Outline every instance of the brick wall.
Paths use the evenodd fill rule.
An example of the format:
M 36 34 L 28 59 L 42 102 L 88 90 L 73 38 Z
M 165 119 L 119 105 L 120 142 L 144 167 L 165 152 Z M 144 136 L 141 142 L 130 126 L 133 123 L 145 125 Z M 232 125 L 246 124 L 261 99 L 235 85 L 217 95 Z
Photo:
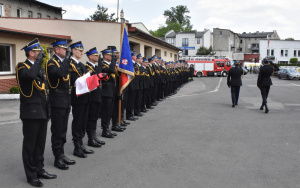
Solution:
M 11 78 L 13 79 L 0 79 L 0 93 L 9 93 L 9 89 L 12 87 L 17 86 L 17 82 L 15 78 Z

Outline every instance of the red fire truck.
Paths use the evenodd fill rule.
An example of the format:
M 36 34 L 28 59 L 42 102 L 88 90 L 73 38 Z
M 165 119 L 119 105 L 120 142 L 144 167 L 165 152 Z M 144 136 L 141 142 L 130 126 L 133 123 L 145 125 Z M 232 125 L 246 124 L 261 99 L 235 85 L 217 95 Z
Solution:
M 221 76 L 226 77 L 228 74 L 228 72 L 232 66 L 230 60 L 226 59 L 219 59 L 208 58 L 194 57 L 190 57 L 189 60 L 185 61 L 190 65 L 193 64 L 194 66 L 195 71 L 194 75 L 198 77 L 207 76 Z

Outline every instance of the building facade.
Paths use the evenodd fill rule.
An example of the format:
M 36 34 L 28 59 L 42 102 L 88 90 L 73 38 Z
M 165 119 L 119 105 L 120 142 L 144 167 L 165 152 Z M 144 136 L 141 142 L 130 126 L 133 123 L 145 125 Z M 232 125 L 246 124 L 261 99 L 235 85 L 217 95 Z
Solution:
M 279 35 L 277 33 L 275 29 L 273 32 L 262 32 L 248 33 L 244 32 L 241 34 L 234 33 L 233 31 L 226 29 L 214 28 L 213 33 L 213 50 L 216 54 L 214 55 L 219 56 L 225 56 L 232 60 L 238 60 L 243 61 L 246 59 L 253 59 L 260 55 L 260 40 L 267 39 L 280 39 Z
M 26 59 L 24 51 L 19 50 L 34 38 L 39 38 L 40 42 L 46 46 L 50 55 L 54 54 L 50 43 L 57 39 L 67 39 L 70 45 L 73 42 L 82 41 L 85 51 L 95 46 L 99 51 L 113 45 L 120 49 L 121 31 L 121 24 L 114 22 L 101 22 L 72 20 L 42 19 L 2 17 L 0 20 L 0 25 L 6 28 L 0 27 L 0 59 L 1 63 L 0 70 L 0 83 L 6 83 L 5 86 L 6 90 L 0 87 L 0 92 L 7 91 L 8 86 L 9 87 L 17 86 L 10 83 L 15 81 L 15 68 L 17 63 L 25 60 Z M 129 39 L 131 50 L 135 50 L 148 58 L 154 55 L 154 54 L 161 57 L 166 61 L 173 61 L 178 59 L 178 52 L 182 50 L 170 44 L 127 24 Z M 80 62 L 86 63 L 87 57 L 84 55 Z
M 61 7 L 57 7 L 40 2 L 36 0 L 0 0 L 0 17 L 9 17 L 30 18 L 39 18 L 58 19 L 62 19 L 62 14 L 64 11 Z
M 212 44 L 212 35 L 210 31 L 211 30 L 205 29 L 206 30 L 200 32 L 196 31 L 186 32 L 180 32 L 176 33 L 176 32 L 172 30 L 166 33 L 164 40 L 170 44 L 174 45 L 179 48 L 183 50 L 181 54 L 180 53 L 180 57 L 191 56 L 195 56 L 197 52 L 200 47 L 204 47 L 208 48 L 213 45 Z
M 261 58 L 270 57 L 268 58 L 273 59 L 273 62 L 276 63 L 285 64 L 289 64 L 290 59 L 293 58 L 298 58 L 298 63 L 300 59 L 300 41 L 298 40 L 291 41 L 287 40 L 273 40 L 263 39 L 265 40 L 260 40 L 260 54 Z

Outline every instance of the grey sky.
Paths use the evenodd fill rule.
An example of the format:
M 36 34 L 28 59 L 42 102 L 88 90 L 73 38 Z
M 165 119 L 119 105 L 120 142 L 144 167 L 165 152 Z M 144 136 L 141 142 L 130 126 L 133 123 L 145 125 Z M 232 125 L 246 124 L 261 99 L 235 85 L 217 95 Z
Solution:
M 131 22 L 143 22 L 146 27 L 150 30 L 155 30 L 166 21 L 163 15 L 163 11 L 179 5 L 186 5 L 190 11 L 191 21 L 193 28 L 199 31 L 203 30 L 206 28 L 211 30 L 217 27 L 225 29 L 229 29 L 237 33 L 263 31 L 270 31 L 277 30 L 279 36 L 283 39 L 290 37 L 300 40 L 300 28 L 297 14 L 299 10 L 300 4 L 300 0 L 213 0 L 188 0 L 184 1 L 180 0 L 120 0 L 120 9 L 124 8 L 125 18 Z M 62 7 L 68 12 L 62 17 L 65 19 L 84 19 L 95 12 L 98 3 L 110 9 L 109 12 L 116 12 L 117 8 L 117 0 L 63 0 L 39 0 L 41 1 L 56 6 Z

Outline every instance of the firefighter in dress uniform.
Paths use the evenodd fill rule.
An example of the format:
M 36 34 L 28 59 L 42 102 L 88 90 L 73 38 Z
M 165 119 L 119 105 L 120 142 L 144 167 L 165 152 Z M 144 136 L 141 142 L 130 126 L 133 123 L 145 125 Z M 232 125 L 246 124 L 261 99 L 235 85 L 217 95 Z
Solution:
M 70 68 L 70 73 L 71 77 L 70 80 L 72 89 L 71 92 L 71 101 L 73 118 L 72 125 L 72 139 L 74 143 L 74 150 L 73 155 L 81 158 L 85 158 L 88 156 L 85 154 L 93 154 L 94 151 L 86 148 L 83 144 L 82 138 L 84 138 L 85 134 L 88 117 L 89 103 L 89 93 L 86 93 L 79 96 L 76 95 L 76 91 L 75 82 L 79 77 L 81 77 L 87 73 L 85 66 L 79 61 L 82 57 L 84 48 L 81 41 L 69 45 L 71 49 L 72 55 L 69 60 Z
M 100 112 L 101 108 L 101 89 L 101 82 L 99 79 L 99 87 L 89 93 L 90 97 L 88 115 L 86 130 L 88 138 L 88 146 L 95 147 L 100 147 L 105 144 L 105 142 L 98 139 L 96 135 L 97 125 L 98 116 Z M 86 54 L 88 58 L 88 62 L 86 62 L 86 67 L 87 71 L 89 71 L 91 75 L 98 74 L 102 72 L 102 66 L 98 64 L 101 64 L 100 59 L 100 52 L 99 54 L 96 48 L 97 47 L 94 47 L 87 51 Z M 98 65 L 95 64 L 97 63 Z
M 20 118 L 23 124 L 23 138 L 22 155 L 25 172 L 27 178 L 27 182 L 33 186 L 42 188 L 43 184 L 38 178 L 49 179 L 53 179 L 57 177 L 56 175 L 50 174 L 43 169 L 44 165 L 44 154 L 47 131 L 47 124 L 49 117 L 48 105 L 46 89 L 45 87 L 46 79 L 43 69 L 41 67 L 43 60 L 44 54 L 41 52 L 42 48 L 37 38 L 21 49 L 25 51 L 27 59 L 25 62 L 18 63 L 16 67 L 16 77 L 20 93 Z
M 63 40 L 59 40 L 52 43 L 55 55 L 46 63 L 46 74 L 48 79 L 49 93 L 49 98 L 51 109 L 51 131 L 52 135 L 51 138 L 52 150 L 55 158 L 54 162 L 54 166 L 60 169 L 65 170 L 69 169 L 69 165 L 74 165 L 75 161 L 70 159 L 64 155 L 64 145 L 66 142 L 66 136 L 68 127 L 68 123 L 69 115 L 71 107 L 71 100 L 69 92 L 70 86 L 70 76 L 68 58 L 69 60 L 70 53 L 67 49 L 67 41 Z
M 231 89 L 232 107 L 236 107 L 234 106 L 238 105 L 238 102 L 240 90 L 240 86 L 242 86 L 242 82 L 241 77 L 243 73 L 243 70 L 238 66 L 241 65 L 237 62 L 234 63 L 235 67 L 233 67 L 229 70 L 227 80 L 227 84 L 230 89 L 231 87 Z

